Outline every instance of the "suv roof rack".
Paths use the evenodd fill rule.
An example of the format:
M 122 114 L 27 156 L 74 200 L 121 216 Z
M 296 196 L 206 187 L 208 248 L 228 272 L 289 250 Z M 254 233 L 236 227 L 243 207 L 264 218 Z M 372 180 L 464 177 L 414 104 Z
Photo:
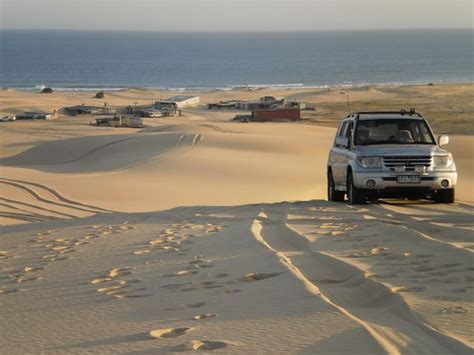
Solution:
M 398 111 L 359 111 L 353 112 L 347 115 L 346 118 L 354 117 L 357 119 L 359 118 L 361 114 L 367 115 L 376 114 L 393 114 L 404 115 L 408 115 L 410 116 L 415 115 L 419 117 L 423 116 L 417 112 L 416 112 L 415 108 L 410 108 L 408 111 L 404 109 L 402 109 Z

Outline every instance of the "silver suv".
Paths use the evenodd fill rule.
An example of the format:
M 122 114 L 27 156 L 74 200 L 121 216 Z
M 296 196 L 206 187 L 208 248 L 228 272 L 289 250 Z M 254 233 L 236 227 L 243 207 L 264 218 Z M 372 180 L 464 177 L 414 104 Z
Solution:
M 369 200 L 387 197 L 405 197 L 411 199 L 428 198 L 441 203 L 454 203 L 456 182 L 457 174 L 452 154 L 440 147 L 449 143 L 449 137 L 441 134 L 437 141 L 427 121 L 413 109 L 408 111 L 368 112 L 353 112 L 343 119 L 338 129 L 334 144 L 329 154 L 327 170 L 328 201 L 343 201 L 346 193 L 350 204 L 362 204 Z

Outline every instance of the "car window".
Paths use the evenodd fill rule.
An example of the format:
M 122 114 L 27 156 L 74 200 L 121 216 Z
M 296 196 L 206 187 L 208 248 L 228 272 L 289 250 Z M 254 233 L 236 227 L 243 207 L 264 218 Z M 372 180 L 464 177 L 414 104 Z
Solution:
M 340 131 L 339 129 L 338 135 L 339 137 L 343 137 L 344 136 L 344 132 L 347 125 L 347 122 L 342 122 L 341 126 L 340 127 Z
M 345 135 L 350 143 L 352 140 L 352 135 L 354 123 L 352 122 L 350 122 L 347 127 L 347 129 Z
M 427 124 L 425 124 L 421 126 L 421 131 L 422 129 L 421 135 L 424 142 L 429 142 L 433 140 L 432 134 L 431 133 L 429 129 Z
M 356 128 L 355 141 L 354 145 L 388 144 L 435 144 L 434 138 L 425 121 L 421 119 L 374 119 L 370 120 L 360 120 Z

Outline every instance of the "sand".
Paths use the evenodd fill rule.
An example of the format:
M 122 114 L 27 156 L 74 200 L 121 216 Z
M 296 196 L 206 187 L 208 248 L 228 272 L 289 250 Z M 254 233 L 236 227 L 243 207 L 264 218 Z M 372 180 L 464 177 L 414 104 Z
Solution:
M 436 205 L 427 201 L 388 201 L 355 207 L 325 201 L 325 166 L 335 127 L 303 123 L 242 124 L 228 121 L 236 112 L 209 111 L 203 108 L 187 109 L 181 118 L 147 120 L 145 129 L 109 128 L 89 126 L 90 117 L 68 117 L 61 115 L 58 120 L 0 124 L 0 266 L 1 349 L 8 353 L 85 353 L 139 353 L 213 351 L 218 352 L 295 352 L 328 354 L 357 353 L 424 353 L 428 354 L 471 353 L 474 345 L 473 266 L 473 136 L 452 135 L 448 149 L 452 150 L 460 173 L 456 205 Z M 55 93 L 48 95 L 7 90 L 0 95 L 0 112 L 16 113 L 30 109 L 50 110 L 72 104 L 96 102 L 90 93 Z M 243 91 L 200 93 L 202 103 L 236 98 L 251 98 L 269 94 L 303 96 L 317 102 L 313 92 L 301 91 Z M 106 101 L 112 105 L 138 104 L 167 96 L 171 93 L 136 89 L 106 94 Z

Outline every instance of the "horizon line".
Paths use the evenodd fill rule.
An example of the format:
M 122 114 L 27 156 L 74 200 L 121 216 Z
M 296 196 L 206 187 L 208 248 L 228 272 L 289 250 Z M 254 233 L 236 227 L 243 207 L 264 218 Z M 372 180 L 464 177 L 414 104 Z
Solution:
M 302 29 L 296 30 L 191 30 L 193 29 L 185 30 L 163 30 L 155 29 L 151 30 L 145 29 L 85 29 L 79 28 L 75 29 L 65 28 L 0 28 L 0 31 L 45 31 L 55 32 L 59 31 L 80 32 L 137 32 L 160 33 L 303 33 L 326 32 L 346 32 L 350 31 L 353 32 L 376 31 L 418 31 L 441 30 L 469 30 L 474 32 L 474 28 L 470 27 L 408 27 L 404 28 L 360 28 L 354 29 L 350 28 L 334 29 L 310 29 L 306 30 Z

